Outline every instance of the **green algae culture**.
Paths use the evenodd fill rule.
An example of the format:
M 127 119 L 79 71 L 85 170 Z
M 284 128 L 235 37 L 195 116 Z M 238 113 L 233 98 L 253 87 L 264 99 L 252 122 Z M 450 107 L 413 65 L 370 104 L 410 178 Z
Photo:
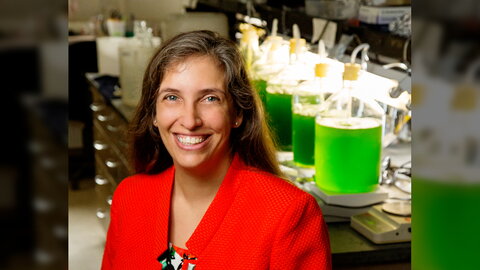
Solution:
M 324 118 L 318 117 L 315 124 L 315 181 L 318 187 L 324 190 L 342 193 L 356 193 L 371 192 L 378 186 L 380 174 L 381 151 L 382 145 L 382 124 L 378 119 L 372 118 L 357 118 L 353 117 L 348 119 L 340 118 Z

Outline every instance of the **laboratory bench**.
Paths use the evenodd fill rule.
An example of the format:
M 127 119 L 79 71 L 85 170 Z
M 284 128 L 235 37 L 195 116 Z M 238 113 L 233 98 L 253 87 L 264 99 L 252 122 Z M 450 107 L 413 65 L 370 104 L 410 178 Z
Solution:
M 97 196 L 103 205 L 96 213 L 106 230 L 109 223 L 109 211 L 113 192 L 120 181 L 133 173 L 133 169 L 128 161 L 126 133 L 128 129 L 128 122 L 133 118 L 134 108 L 123 104 L 122 100 L 116 94 L 115 89 L 107 83 L 115 83 L 118 78 L 107 76 L 101 76 L 96 73 L 87 73 L 86 76 L 93 99 L 91 106 L 93 117 L 93 125 L 96 173 L 95 179 Z M 409 265 L 411 247 L 410 242 L 387 244 L 375 244 L 350 227 L 350 222 L 333 222 L 327 224 L 330 237 L 332 256 L 334 268 L 348 269 L 355 266 L 363 265 L 368 266 L 381 264 L 382 265 L 401 263 L 402 267 Z M 403 163 L 410 155 L 410 144 L 404 144 L 399 147 L 393 147 L 388 150 L 390 155 L 397 158 L 392 158 L 392 162 Z M 106 83 L 109 90 L 99 88 L 105 88 Z

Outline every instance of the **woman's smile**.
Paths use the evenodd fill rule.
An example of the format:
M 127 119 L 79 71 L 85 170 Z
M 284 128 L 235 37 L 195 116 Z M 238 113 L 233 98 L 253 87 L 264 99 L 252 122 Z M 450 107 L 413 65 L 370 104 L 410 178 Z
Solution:
M 210 135 L 190 135 L 174 134 L 177 140 L 178 144 L 179 147 L 186 150 L 194 150 L 201 149 L 207 142 Z

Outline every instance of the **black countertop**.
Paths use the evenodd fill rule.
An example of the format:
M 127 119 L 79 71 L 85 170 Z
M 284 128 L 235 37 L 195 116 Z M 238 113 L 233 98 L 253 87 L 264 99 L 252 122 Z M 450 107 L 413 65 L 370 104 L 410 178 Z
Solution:
M 333 265 L 338 266 L 385 263 L 400 262 L 410 262 L 411 254 L 411 243 L 409 242 L 390 244 L 375 244 L 350 227 L 350 222 L 343 222 L 339 223 L 327 223 L 330 237 L 332 256 Z

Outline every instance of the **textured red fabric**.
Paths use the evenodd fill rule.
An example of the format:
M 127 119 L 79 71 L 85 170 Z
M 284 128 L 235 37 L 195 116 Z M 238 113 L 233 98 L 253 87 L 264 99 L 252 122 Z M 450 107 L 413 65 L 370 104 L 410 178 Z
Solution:
M 331 269 L 331 257 L 328 232 L 320 208 L 312 196 L 284 180 L 246 165 L 236 155 L 215 197 L 198 226 L 186 244 L 189 253 L 196 256 L 196 270 L 233 269 Z M 171 192 L 175 169 L 172 167 L 157 175 L 137 174 L 122 181 L 115 191 L 111 211 L 111 223 L 108 231 L 102 266 L 102 270 L 117 269 L 161 269 L 161 264 L 156 260 L 168 247 L 168 226 Z

